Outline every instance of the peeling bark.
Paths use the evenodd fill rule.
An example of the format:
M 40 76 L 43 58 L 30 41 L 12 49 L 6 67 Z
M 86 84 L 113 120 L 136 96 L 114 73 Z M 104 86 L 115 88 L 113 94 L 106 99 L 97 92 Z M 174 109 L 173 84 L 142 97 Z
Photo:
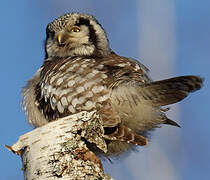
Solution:
M 87 148 L 83 138 L 92 143 L 95 143 L 98 148 L 105 152 L 107 151 L 106 143 L 103 138 L 103 128 L 99 118 L 95 111 L 90 112 L 82 112 L 47 124 L 21 136 L 17 142 L 12 146 L 5 146 L 11 151 L 21 156 L 23 164 L 24 178 L 26 180 L 53 180 L 57 179 L 62 180 L 66 179 L 71 180 L 111 180 L 112 178 L 104 173 L 101 162 L 95 154 Z

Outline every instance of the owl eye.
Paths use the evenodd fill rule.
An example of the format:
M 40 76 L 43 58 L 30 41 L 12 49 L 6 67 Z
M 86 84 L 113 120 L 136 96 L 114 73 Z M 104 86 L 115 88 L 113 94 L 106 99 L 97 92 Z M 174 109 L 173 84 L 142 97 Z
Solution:
M 71 30 L 71 32 L 80 32 L 80 29 L 77 27 L 73 27 Z

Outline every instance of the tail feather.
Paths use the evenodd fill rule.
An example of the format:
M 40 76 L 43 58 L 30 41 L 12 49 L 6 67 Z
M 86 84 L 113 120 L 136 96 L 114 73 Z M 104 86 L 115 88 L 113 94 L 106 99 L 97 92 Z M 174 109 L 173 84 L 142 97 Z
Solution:
M 164 123 L 165 124 L 178 127 L 181 128 L 181 126 L 179 124 L 172 120 L 167 118 Z
M 198 76 L 179 76 L 181 77 L 177 77 L 169 79 L 158 81 L 152 82 L 141 86 L 140 90 L 140 93 L 144 99 L 145 100 L 149 102 L 154 106 L 159 107 L 157 106 L 162 106 L 172 104 L 180 101 L 186 97 L 187 97 L 189 93 L 199 90 L 202 87 L 203 83 L 203 79 Z

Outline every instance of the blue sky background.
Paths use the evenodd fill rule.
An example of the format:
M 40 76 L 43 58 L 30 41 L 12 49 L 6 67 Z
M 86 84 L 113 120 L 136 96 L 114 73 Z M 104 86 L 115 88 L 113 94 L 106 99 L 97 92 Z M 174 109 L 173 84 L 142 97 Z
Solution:
M 194 74 L 205 77 L 205 84 L 202 90 L 193 94 L 178 105 L 179 115 L 176 116 L 182 127 L 181 129 L 166 127 L 157 130 L 153 135 L 152 145 L 145 148 L 140 148 L 140 153 L 133 153 L 124 159 L 114 162 L 114 164 L 105 163 L 105 170 L 116 179 L 149 179 L 148 174 L 155 173 L 154 169 L 158 169 L 163 157 L 168 159 L 173 170 L 167 169 L 161 169 L 153 175 L 156 179 L 170 180 L 174 179 L 193 180 L 206 180 L 210 179 L 210 103 L 210 89 L 209 85 L 210 73 L 210 1 L 206 0 L 200 1 L 180 0 L 172 1 L 175 16 L 174 27 L 175 41 L 175 52 L 172 71 L 166 74 L 154 67 L 159 61 L 152 63 L 148 58 L 153 52 L 152 48 L 142 53 L 144 39 L 140 31 L 145 27 L 140 21 L 144 14 L 148 14 L 159 19 L 163 16 L 167 16 L 167 8 L 161 11 L 159 5 L 163 4 L 165 0 L 158 0 L 159 4 L 153 0 L 147 2 L 147 8 L 143 9 L 143 0 L 124 1 L 120 0 L 108 0 L 104 1 L 88 0 L 79 0 L 75 1 L 69 0 L 38 0 L 34 1 L 22 0 L 15 1 L 7 0 L 2 0 L 0 10 L 0 20 L 1 24 L 0 29 L 1 41 L 0 46 L 1 58 L 0 79 L 1 85 L 0 92 L 0 97 L 1 101 L 0 106 L 1 117 L 0 138 L 0 150 L 1 168 L 0 179 L 5 180 L 22 180 L 23 178 L 21 159 L 4 148 L 5 144 L 11 145 L 17 141 L 18 137 L 32 129 L 26 122 L 24 114 L 20 108 L 21 94 L 21 89 L 29 78 L 33 76 L 36 71 L 42 64 L 44 56 L 44 49 L 45 29 L 46 25 L 56 17 L 68 12 L 77 11 L 85 12 L 95 15 L 107 31 L 112 49 L 121 55 L 139 59 L 151 69 L 153 75 L 162 78 L 181 75 Z M 153 144 L 158 144 L 161 148 L 161 154 L 156 155 L 156 148 L 153 148 Z M 147 47 L 153 47 L 155 42 L 152 37 L 147 43 Z M 154 28 L 160 28 L 156 22 L 151 22 Z M 171 172 L 170 179 L 163 175 Z M 151 164 L 150 160 L 152 156 L 153 169 L 149 167 Z M 162 50 L 167 53 L 167 48 Z M 159 10 L 155 11 L 156 5 Z M 144 172 L 140 171 L 144 168 Z M 159 66 L 162 66 L 160 61 Z

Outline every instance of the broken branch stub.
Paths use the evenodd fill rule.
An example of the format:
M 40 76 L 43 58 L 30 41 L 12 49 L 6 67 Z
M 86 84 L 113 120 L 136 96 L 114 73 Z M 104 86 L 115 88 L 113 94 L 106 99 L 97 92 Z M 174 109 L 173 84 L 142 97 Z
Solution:
M 5 146 L 11 151 L 21 156 L 23 164 L 24 178 L 26 180 L 53 180 L 57 179 L 62 180 L 66 179 L 71 180 L 95 180 L 99 179 L 104 180 L 111 180 L 112 178 L 104 173 L 101 162 L 95 154 L 88 149 L 82 138 L 84 138 L 91 143 L 93 143 L 105 153 L 107 150 L 106 144 L 103 138 L 103 128 L 99 117 L 94 110 L 90 112 L 81 112 L 68 117 L 63 118 L 53 122 L 49 123 L 44 126 L 37 128 L 30 132 L 20 136 L 18 141 L 12 146 Z

